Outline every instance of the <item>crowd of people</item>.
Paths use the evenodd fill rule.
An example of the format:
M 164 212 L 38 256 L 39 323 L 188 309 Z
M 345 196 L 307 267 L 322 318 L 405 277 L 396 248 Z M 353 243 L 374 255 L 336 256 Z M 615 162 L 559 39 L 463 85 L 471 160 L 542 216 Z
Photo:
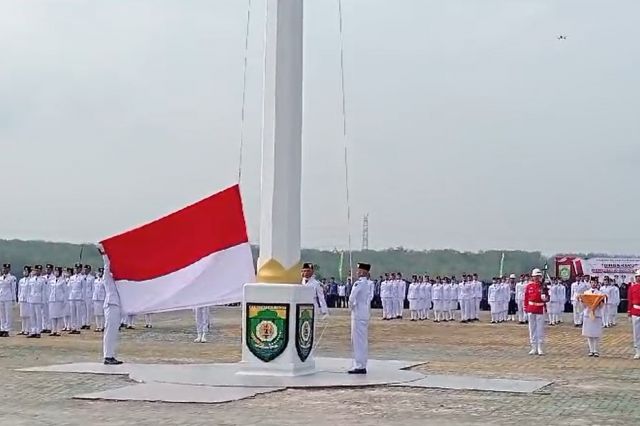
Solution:
M 94 274 L 91 266 L 78 263 L 72 268 L 56 267 L 52 264 L 29 266 L 24 267 L 22 277 L 18 280 L 11 272 L 11 264 L 4 263 L 0 275 L 0 337 L 9 337 L 12 328 L 14 305 L 18 305 L 18 312 L 20 319 L 20 331 L 15 334 L 32 338 L 41 338 L 44 333 L 52 337 L 61 337 L 63 332 L 72 335 L 81 334 L 81 330 L 105 331 L 105 300 L 107 295 L 104 277 L 104 268 L 98 268 Z M 201 343 L 206 342 L 206 334 L 209 328 L 209 307 L 196 309 L 196 327 L 198 336 L 194 342 Z M 134 329 L 137 317 L 136 313 L 121 313 L 120 329 Z M 152 328 L 152 314 L 144 314 L 144 328 Z

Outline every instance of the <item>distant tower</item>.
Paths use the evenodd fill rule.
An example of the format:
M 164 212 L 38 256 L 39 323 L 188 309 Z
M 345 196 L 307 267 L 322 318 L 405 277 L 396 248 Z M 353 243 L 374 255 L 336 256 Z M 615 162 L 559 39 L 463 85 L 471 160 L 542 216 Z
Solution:
M 362 229 L 362 250 L 364 251 L 369 249 L 369 223 L 368 214 L 369 213 L 365 214 L 363 218 Z

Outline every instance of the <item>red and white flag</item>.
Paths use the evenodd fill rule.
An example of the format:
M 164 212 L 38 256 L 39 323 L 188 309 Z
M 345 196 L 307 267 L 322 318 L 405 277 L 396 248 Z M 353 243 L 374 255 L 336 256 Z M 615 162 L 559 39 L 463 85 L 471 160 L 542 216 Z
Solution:
M 169 311 L 195 307 L 241 302 L 243 284 L 255 281 L 255 270 L 244 217 L 239 187 L 235 185 L 185 208 L 146 225 L 100 242 L 110 261 L 111 270 L 120 296 L 122 311 L 129 313 L 143 313 Z

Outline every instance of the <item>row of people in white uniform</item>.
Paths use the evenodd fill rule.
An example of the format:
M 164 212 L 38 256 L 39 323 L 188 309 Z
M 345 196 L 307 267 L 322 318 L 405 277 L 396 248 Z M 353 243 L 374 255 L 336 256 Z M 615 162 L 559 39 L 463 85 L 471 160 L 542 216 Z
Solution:
M 95 323 L 95 332 L 104 331 L 104 313 L 103 306 L 106 295 L 103 276 L 104 269 L 100 268 L 95 276 L 91 272 L 91 266 L 76 264 L 75 269 L 58 267 L 49 264 L 44 268 L 40 265 L 23 267 L 23 276 L 18 282 L 11 272 L 11 264 L 4 264 L 0 280 L 0 337 L 8 337 L 11 330 L 13 319 L 12 314 L 14 305 L 17 301 L 21 323 L 21 328 L 17 335 L 25 335 L 30 338 L 40 338 L 43 333 L 47 333 L 51 336 L 60 336 L 62 331 L 67 331 L 71 334 L 80 334 L 80 330 L 91 328 L 91 322 Z M 127 328 L 134 328 L 135 315 L 123 315 L 120 322 Z M 150 315 L 145 315 L 146 326 L 151 328 Z
M 414 276 L 408 287 L 407 296 L 412 321 L 425 320 L 431 319 L 431 312 L 435 322 L 456 320 L 456 310 L 460 307 L 459 320 L 464 323 L 479 320 L 479 315 L 483 284 L 475 275 L 463 276 L 463 280 L 458 283 L 455 279 L 437 277 L 434 281 L 427 276 Z M 401 318 L 404 303 L 403 286 L 404 281 L 396 279 L 393 273 L 389 279 L 381 283 L 381 296 L 383 307 L 383 319 Z

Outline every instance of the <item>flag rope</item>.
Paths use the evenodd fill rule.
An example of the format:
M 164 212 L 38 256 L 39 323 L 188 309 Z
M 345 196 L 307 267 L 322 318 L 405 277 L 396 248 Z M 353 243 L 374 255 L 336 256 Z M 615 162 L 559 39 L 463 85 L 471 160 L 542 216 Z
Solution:
M 246 105 L 247 80 L 248 68 L 248 54 L 249 48 L 250 28 L 251 18 L 252 0 L 248 0 L 246 20 L 245 43 L 245 47 L 243 65 L 243 84 L 242 97 L 241 112 L 240 135 L 239 157 L 238 170 L 238 183 L 240 183 L 242 176 L 243 153 L 245 137 L 245 127 Z
M 352 246 L 351 223 L 351 206 L 349 180 L 349 166 L 348 143 L 346 99 L 345 78 L 344 53 L 344 36 L 342 0 L 337 0 L 338 5 L 339 25 L 340 47 L 340 62 L 341 84 L 342 122 L 343 131 L 344 153 L 345 182 L 346 196 L 347 233 L 348 240 L 349 268 L 349 272 L 348 277 L 353 278 L 353 265 Z

